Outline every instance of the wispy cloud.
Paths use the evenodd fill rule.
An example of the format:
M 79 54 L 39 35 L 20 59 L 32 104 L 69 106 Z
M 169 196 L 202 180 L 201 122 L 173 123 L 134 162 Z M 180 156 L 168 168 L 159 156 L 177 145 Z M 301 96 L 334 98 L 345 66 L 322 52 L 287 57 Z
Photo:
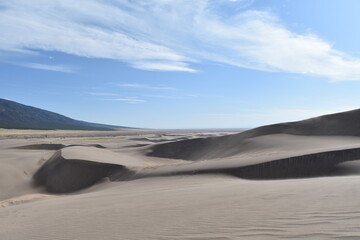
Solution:
M 140 89 L 157 90 L 176 90 L 175 88 L 162 86 L 151 86 L 143 84 L 131 83 L 124 83 L 122 84 L 116 84 L 117 86 L 127 88 L 136 88 Z
M 243 9 L 253 1 L 247 0 L 203 0 L 193 1 L 181 0 L 177 1 L 159 0 L 134 1 L 124 0 L 105 1 L 89 0 L 72 1 L 68 0 L 56 1 L 34 0 L 2 1 L 0 11 L 1 21 L 0 50 L 11 51 L 33 50 L 58 51 L 85 57 L 114 59 L 126 62 L 135 68 L 160 71 L 183 71 L 192 72 L 196 71 L 191 64 L 208 61 L 264 71 L 272 71 L 305 74 L 329 78 L 335 80 L 360 80 L 360 60 L 336 49 L 329 42 L 314 34 L 302 34 L 291 31 L 274 15 L 265 11 L 254 11 Z M 237 9 L 237 11 L 220 11 L 223 9 Z
M 96 96 L 119 96 L 119 94 L 112 93 L 100 92 L 88 92 L 85 94 Z
M 102 100 L 111 101 L 116 101 L 121 102 L 134 104 L 141 103 L 145 103 L 146 101 L 142 99 L 140 99 L 133 97 L 130 97 L 126 98 L 118 98 L 104 99 Z
M 24 67 L 36 69 L 51 71 L 55 71 L 60 72 L 71 73 L 75 71 L 70 67 L 68 66 L 56 65 L 51 65 L 35 63 L 16 63 L 16 65 L 24 66 Z

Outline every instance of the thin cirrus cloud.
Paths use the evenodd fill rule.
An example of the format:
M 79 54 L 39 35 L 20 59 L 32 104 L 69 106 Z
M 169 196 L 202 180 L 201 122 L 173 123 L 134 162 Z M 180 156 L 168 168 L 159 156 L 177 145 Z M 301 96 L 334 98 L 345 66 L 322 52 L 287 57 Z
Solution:
M 52 1 L 40 0 L 13 0 L 0 3 L 0 27 L 2 31 L 0 38 L 0 50 L 5 51 L 37 50 L 58 51 L 83 57 L 112 59 L 125 62 L 134 68 L 158 71 L 175 71 L 196 72 L 193 63 L 214 62 L 263 71 L 296 73 L 328 78 L 334 80 L 360 80 L 360 60 L 336 49 L 327 41 L 313 34 L 301 34 L 292 31 L 282 24 L 280 19 L 268 12 L 252 10 L 243 6 L 249 6 L 249 1 L 223 0 L 203 0 L 193 1 L 181 0 L 177 1 L 161 0 L 132 1 L 128 0 L 101 1 L 93 0 L 56 0 Z M 225 12 L 220 9 L 240 9 L 237 11 Z

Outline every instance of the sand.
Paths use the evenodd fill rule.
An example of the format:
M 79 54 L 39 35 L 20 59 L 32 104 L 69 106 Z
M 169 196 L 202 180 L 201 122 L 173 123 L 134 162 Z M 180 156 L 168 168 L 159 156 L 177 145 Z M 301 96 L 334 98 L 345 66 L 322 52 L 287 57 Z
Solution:
M 116 134 L 68 132 L 64 135 L 60 132 L 46 138 L 38 130 L 36 136 L 15 132 L 15 137 L 10 136 L 0 139 L 0 239 L 28 239 L 183 239 L 360 239 L 360 189 L 360 137 L 347 135 L 310 135 L 275 133 L 246 137 L 233 131 L 152 131 L 131 130 Z

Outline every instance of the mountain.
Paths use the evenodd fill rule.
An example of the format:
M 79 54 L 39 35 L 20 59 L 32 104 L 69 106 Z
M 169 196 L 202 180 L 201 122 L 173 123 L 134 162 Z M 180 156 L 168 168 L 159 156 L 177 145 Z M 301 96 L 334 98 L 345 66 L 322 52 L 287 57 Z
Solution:
M 56 113 L 33 107 L 21 104 L 16 102 L 3 99 L 0 98 L 0 128 L 15 129 L 29 129 L 50 130 L 54 129 L 71 130 L 113 130 L 117 128 L 126 128 L 124 127 L 101 124 L 93 123 L 82 121 L 76 120 Z

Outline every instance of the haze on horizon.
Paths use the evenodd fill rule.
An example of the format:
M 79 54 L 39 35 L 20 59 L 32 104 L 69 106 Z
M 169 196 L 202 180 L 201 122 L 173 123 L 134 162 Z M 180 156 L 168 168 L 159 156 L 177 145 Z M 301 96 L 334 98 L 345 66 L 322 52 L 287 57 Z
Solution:
M 279 0 L 208 0 L 190 1 L 148 0 L 144 1 L 116 0 L 112 1 L 84 0 L 74 1 L 14 0 L 0 2 L 0 97 L 52 111 L 77 119 L 94 122 L 132 127 L 155 128 L 234 128 L 251 127 L 278 122 L 292 121 L 320 115 L 358 108 L 360 71 L 360 34 L 357 30 L 360 2 L 356 0 L 305 0 L 301 1 Z

